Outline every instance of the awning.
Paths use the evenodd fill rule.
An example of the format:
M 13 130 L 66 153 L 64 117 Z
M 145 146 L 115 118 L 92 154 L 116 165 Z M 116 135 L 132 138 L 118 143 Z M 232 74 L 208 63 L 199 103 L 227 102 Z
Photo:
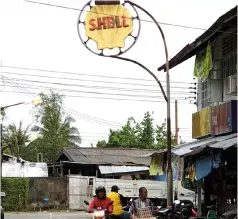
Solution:
M 224 136 L 212 137 L 203 140 L 199 140 L 188 143 L 186 143 L 172 150 L 172 153 L 177 155 L 180 156 L 185 156 L 197 154 L 201 152 L 205 147 L 219 148 L 223 148 L 224 150 L 236 144 L 237 140 L 237 133 L 232 134 Z
M 236 137 L 223 141 L 215 143 L 216 144 L 209 145 L 210 147 L 215 148 L 220 148 L 224 150 L 228 149 L 230 147 L 235 146 L 233 145 L 237 144 L 237 135 Z
M 133 173 L 144 172 L 149 171 L 149 167 L 141 166 L 99 166 L 99 171 L 100 169 L 101 174 L 106 175 L 112 174 L 125 173 Z

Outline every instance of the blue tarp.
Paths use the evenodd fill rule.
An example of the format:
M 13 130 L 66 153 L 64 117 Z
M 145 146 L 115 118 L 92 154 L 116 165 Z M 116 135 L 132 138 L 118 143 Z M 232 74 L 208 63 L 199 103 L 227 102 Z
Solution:
M 213 158 L 212 156 L 201 159 L 197 159 L 196 162 L 196 179 L 199 180 L 207 176 L 211 173 L 213 168 L 218 168 L 221 162 L 221 153 L 216 153 L 218 154 L 214 154 Z

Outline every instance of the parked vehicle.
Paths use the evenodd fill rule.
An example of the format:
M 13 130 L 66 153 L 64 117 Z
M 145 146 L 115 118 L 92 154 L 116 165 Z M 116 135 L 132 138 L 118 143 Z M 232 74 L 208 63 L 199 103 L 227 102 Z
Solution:
M 1 219 L 4 219 L 4 210 L 2 206 L 0 206 L 1 210 Z M 1 200 L 2 202 L 2 198 L 6 197 L 6 196 L 5 192 L 1 192 Z
M 157 218 L 164 219 L 187 219 L 197 217 L 197 213 L 192 202 L 188 200 L 181 201 L 177 200 L 176 199 L 171 207 L 162 206 L 158 211 L 157 209 Z
M 70 209 L 79 210 L 85 210 L 85 205 L 83 204 L 83 200 L 91 201 L 91 198 L 95 195 L 94 190 L 99 186 L 103 186 L 109 194 L 111 191 L 111 187 L 116 184 L 120 188 L 120 192 L 127 200 L 131 199 L 139 198 L 139 188 L 146 185 L 148 192 L 148 198 L 151 199 L 156 206 L 160 206 L 164 203 L 166 203 L 167 197 L 167 184 L 165 181 L 145 180 L 134 180 L 114 179 L 102 178 L 83 176 L 69 175 L 69 189 Z M 191 190 L 187 189 L 182 186 L 181 181 L 174 181 L 173 184 L 174 189 L 173 190 L 173 194 L 177 194 L 177 199 L 180 200 L 184 199 L 189 200 L 194 203 L 198 203 L 196 199 L 197 199 L 195 192 Z M 85 192 L 79 189 L 82 187 L 85 188 L 86 186 Z

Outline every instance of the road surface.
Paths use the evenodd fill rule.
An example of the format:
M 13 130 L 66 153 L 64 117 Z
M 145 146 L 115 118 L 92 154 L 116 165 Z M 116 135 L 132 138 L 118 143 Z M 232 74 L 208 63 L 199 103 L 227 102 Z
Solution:
M 79 212 L 66 212 L 48 213 L 49 212 L 36 213 L 32 212 L 34 213 L 5 213 L 5 219 L 77 219 L 88 219 L 92 218 L 88 214 Z

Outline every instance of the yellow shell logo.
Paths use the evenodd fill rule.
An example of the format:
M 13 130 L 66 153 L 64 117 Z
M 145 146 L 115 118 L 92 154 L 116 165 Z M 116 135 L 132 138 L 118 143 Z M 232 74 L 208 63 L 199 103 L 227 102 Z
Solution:
M 128 9 L 121 5 L 96 5 L 88 12 L 86 16 L 85 23 L 86 35 L 90 38 L 96 42 L 99 50 L 108 48 L 110 49 L 119 47 L 120 48 L 125 47 L 125 38 L 133 32 L 133 24 L 132 17 Z

